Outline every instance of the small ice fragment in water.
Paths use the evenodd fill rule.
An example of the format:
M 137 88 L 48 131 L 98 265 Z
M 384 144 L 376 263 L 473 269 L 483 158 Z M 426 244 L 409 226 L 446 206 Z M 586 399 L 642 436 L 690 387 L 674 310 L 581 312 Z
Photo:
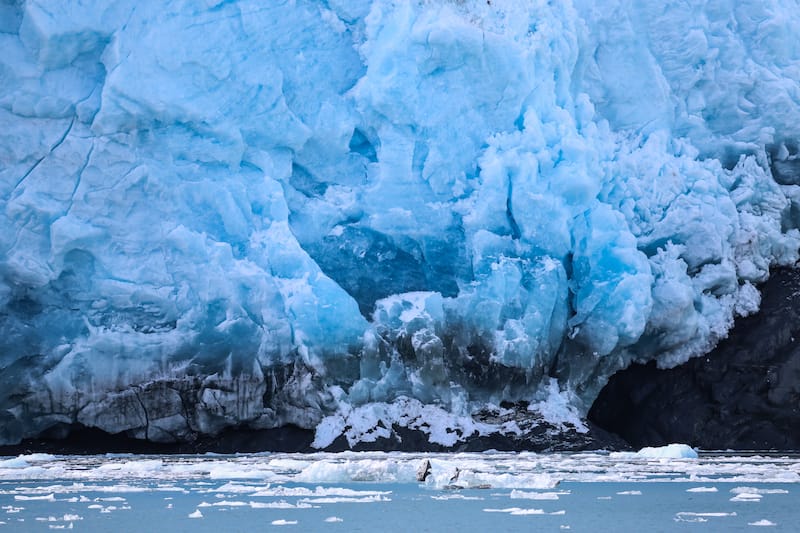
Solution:
M 362 503 L 385 502 L 391 501 L 391 499 L 380 495 L 375 496 L 355 497 L 332 497 L 310 498 L 302 498 L 299 503 L 310 504 L 316 503 L 321 504 L 350 503 Z
M 687 489 L 686 492 L 695 493 L 715 493 L 719 490 L 715 487 L 706 487 L 702 486 L 700 487 L 696 487 Z
M 638 490 L 630 490 L 628 491 L 624 491 L 618 492 L 615 494 L 620 495 L 642 495 L 642 492 Z
M 460 494 L 448 494 L 444 495 L 439 495 L 431 496 L 431 499 L 443 501 L 446 500 L 457 500 L 455 499 L 464 500 L 484 500 L 484 498 L 475 496 L 467 496 Z
M 282 526 L 283 525 L 295 525 L 299 522 L 295 520 L 291 520 L 279 519 L 271 522 L 272 525 Z
M 768 520 L 764 519 L 754 522 L 748 523 L 748 525 L 753 526 L 776 526 L 777 524 Z
M 203 518 L 203 515 L 199 509 L 196 509 L 196 510 L 188 515 L 189 518 Z
M 728 512 L 678 512 L 675 517 L 674 520 L 678 522 L 688 522 L 701 523 L 708 522 L 708 518 L 715 518 L 733 516 L 737 516 L 736 512 L 726 513 Z
M 685 444 L 668 444 L 670 445 L 659 447 L 647 447 L 643 448 L 634 454 L 636 457 L 652 459 L 662 459 L 666 458 L 673 459 L 698 459 L 698 454 L 694 449 Z
M 484 508 L 483 511 L 490 513 L 507 513 L 513 515 L 543 515 L 547 513 L 542 509 L 524 509 L 516 507 L 510 508 L 496 509 L 490 508 Z
M 558 500 L 560 495 L 570 494 L 567 492 L 528 492 L 515 489 L 510 492 L 510 499 L 519 499 L 542 500 Z
M 759 502 L 762 498 L 762 494 L 742 492 L 731 498 L 730 499 L 731 502 Z
M 766 488 L 744 487 L 735 487 L 729 491 L 734 494 L 740 494 L 745 493 L 758 495 L 773 494 L 787 494 L 790 492 L 786 490 L 778 488 Z
M 336 523 L 343 522 L 343 519 L 335 516 L 326 517 L 324 521 L 330 523 Z

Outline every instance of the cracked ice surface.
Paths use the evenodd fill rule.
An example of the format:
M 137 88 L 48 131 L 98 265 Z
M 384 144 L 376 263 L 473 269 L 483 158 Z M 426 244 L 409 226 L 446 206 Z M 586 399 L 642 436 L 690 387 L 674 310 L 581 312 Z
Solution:
M 399 398 L 419 412 L 450 411 L 459 428 L 478 406 L 525 399 L 551 417 L 573 420 L 589 406 L 608 376 L 635 359 L 670 366 L 707 351 L 728 332 L 734 316 L 756 310 L 760 299 L 753 283 L 766 279 L 770 266 L 795 262 L 800 234 L 797 230 L 800 49 L 800 9 L 793 3 L 712 0 L 681 5 L 573 2 L 510 1 L 342 2 L 95 2 L 57 4 L 35 0 L 0 5 L 0 321 L 0 443 L 80 424 L 158 441 L 184 440 L 231 426 L 270 428 L 292 423 L 307 428 L 346 417 L 370 404 L 388 413 Z

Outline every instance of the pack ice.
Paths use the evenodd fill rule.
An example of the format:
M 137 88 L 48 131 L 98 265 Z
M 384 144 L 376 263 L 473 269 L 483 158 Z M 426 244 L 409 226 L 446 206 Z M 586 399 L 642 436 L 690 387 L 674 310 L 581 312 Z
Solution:
M 0 444 L 84 426 L 156 441 L 182 441 L 228 428 L 324 427 L 316 442 L 322 447 L 341 432 L 374 422 L 351 440 L 377 438 L 394 423 L 430 431 L 430 417 L 448 417 L 464 431 L 441 430 L 440 442 L 481 430 L 468 416 L 481 407 L 522 400 L 552 420 L 580 419 L 610 375 L 633 361 L 655 360 L 665 368 L 704 353 L 726 335 L 735 317 L 758 309 L 757 282 L 767 279 L 770 267 L 798 260 L 800 192 L 800 6 L 796 0 L 695 0 L 684 2 L 485 0 L 101 1 L 2 0 L 0 9 Z

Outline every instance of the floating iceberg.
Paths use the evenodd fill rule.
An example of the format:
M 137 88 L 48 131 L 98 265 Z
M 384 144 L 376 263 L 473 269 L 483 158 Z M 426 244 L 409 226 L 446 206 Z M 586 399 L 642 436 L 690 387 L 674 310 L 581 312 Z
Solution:
M 451 413 L 463 431 L 479 431 L 462 421 L 477 409 L 507 401 L 543 406 L 554 400 L 567 422 L 581 419 L 609 376 L 635 360 L 671 366 L 706 352 L 727 334 L 735 316 L 754 312 L 771 265 L 792 265 L 799 257 L 800 148 L 800 10 L 774 2 L 712 0 L 680 5 L 572 2 L 494 0 L 230 2 L 139 1 L 55 3 L 38 0 L 13 0 L 0 6 L 0 356 L 0 444 L 40 435 L 61 436 L 81 425 L 159 442 L 183 441 L 229 428 L 336 427 L 344 434 L 375 434 L 341 424 L 355 410 L 377 406 L 371 418 L 411 421 L 395 403 Z
M 644 458 L 645 459 L 697 459 L 698 455 L 697 451 L 688 445 L 674 443 L 665 446 L 657 447 L 646 447 L 641 449 L 637 452 L 615 452 L 611 454 L 614 457 L 630 459 Z M 689 490 L 696 492 L 705 492 L 704 487 Z

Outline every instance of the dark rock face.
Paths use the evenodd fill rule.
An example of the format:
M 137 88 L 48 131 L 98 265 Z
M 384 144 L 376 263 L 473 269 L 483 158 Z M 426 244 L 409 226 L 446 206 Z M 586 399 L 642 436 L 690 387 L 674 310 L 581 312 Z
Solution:
M 620 436 L 635 447 L 664 445 L 673 442 L 682 442 L 705 449 L 753 449 L 800 450 L 800 270 L 784 269 L 774 272 L 763 286 L 761 310 L 755 315 L 738 320 L 729 337 L 709 354 L 668 370 L 660 370 L 653 364 L 632 366 L 614 375 L 593 405 L 588 417 L 597 425 Z

